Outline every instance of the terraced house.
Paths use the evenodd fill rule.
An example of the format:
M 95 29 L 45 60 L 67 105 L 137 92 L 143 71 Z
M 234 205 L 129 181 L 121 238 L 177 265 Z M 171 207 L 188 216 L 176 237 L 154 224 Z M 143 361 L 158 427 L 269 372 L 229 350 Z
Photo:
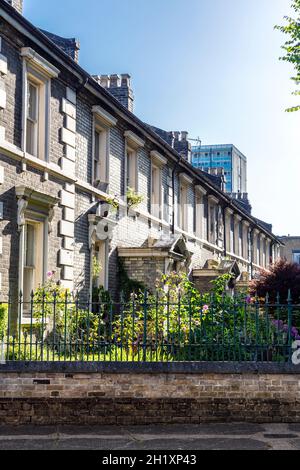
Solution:
M 88 296 L 94 284 L 110 290 L 115 297 L 120 291 L 120 264 L 130 278 L 152 288 L 159 274 L 182 269 L 201 287 L 219 272 L 233 271 L 237 277 L 246 280 L 279 256 L 280 241 L 272 234 L 271 228 L 257 220 L 223 192 L 221 179 L 203 173 L 190 165 L 190 149 L 186 133 L 164 132 L 139 120 L 133 113 L 134 100 L 129 75 L 92 76 L 78 65 L 78 41 L 65 39 L 38 29 L 22 16 L 22 0 L 0 1 L 0 246 L 1 300 L 22 290 L 25 299 L 29 298 L 30 292 L 46 281 L 48 272 L 54 272 L 55 279 L 66 288 Z M 96 259 L 99 269 L 94 269 Z

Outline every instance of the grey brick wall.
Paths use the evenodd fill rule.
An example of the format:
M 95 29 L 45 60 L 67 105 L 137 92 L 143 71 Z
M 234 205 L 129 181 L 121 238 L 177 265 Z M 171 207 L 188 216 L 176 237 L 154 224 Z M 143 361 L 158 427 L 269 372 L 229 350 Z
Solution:
M 81 93 L 77 98 L 77 105 L 76 110 L 77 114 L 76 155 L 76 176 L 82 180 L 91 183 L 92 179 L 92 137 L 93 122 L 92 109 L 93 103 L 90 101 Z
M 65 97 L 66 89 L 65 85 L 58 80 L 55 79 L 51 81 L 51 90 L 50 111 L 51 115 L 50 122 L 51 122 L 50 129 L 50 137 L 49 160 L 58 165 L 64 153 L 64 146 L 60 140 L 60 133 L 61 129 L 64 125 L 64 117 L 61 111 L 61 106 L 62 98 Z
M 125 175 L 125 142 L 124 135 L 125 127 L 118 125 L 118 127 L 115 127 L 110 130 L 110 169 L 109 173 L 110 177 L 110 184 L 109 188 L 111 193 L 114 194 L 123 195 L 125 192 L 125 185 L 124 181 Z
M 7 75 L 1 78 L 1 83 L 5 86 L 7 98 L 6 99 L 7 102 L 5 110 L 0 111 L 0 125 L 6 128 L 6 140 L 20 148 L 21 146 L 22 118 L 22 65 L 19 54 L 20 53 L 19 49 L 14 46 L 7 40 L 3 38 L 2 41 L 2 53 L 7 59 L 8 72 Z

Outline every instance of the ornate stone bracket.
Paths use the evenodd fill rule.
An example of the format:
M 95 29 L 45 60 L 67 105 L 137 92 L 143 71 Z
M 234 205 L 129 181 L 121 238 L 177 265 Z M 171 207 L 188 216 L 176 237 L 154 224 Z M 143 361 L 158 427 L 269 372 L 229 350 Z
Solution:
M 94 214 L 90 214 L 88 217 L 89 223 L 89 242 L 90 250 L 94 246 L 97 241 L 106 241 L 106 240 L 110 241 L 112 238 L 112 230 L 118 223 L 110 219 L 100 217 Z
M 94 246 L 97 240 L 97 236 L 96 232 L 97 226 L 96 218 L 94 215 L 90 215 L 88 216 L 89 220 L 89 247 L 91 250 Z
M 23 226 L 25 225 L 25 213 L 28 206 L 28 200 L 24 199 L 26 198 L 21 198 L 19 199 L 18 200 L 18 208 L 17 217 L 18 231 L 21 231 Z
M 53 222 L 54 215 L 55 213 L 53 205 L 52 208 L 51 206 L 49 210 L 48 223 L 48 234 L 51 234 L 53 230 L 52 222 Z

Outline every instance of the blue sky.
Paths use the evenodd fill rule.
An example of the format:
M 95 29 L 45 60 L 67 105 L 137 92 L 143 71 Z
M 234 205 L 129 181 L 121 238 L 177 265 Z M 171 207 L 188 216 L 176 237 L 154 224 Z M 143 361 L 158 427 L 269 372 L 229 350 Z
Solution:
M 234 143 L 248 158 L 248 189 L 254 215 L 272 223 L 277 234 L 300 234 L 300 219 L 297 206 L 299 199 L 300 113 L 287 114 L 284 110 L 295 103 L 295 97 L 290 96 L 294 86 L 288 78 L 294 73 L 291 66 L 278 60 L 284 37 L 272 27 L 283 22 L 282 17 L 290 12 L 290 0 L 84 0 L 25 0 L 25 16 L 36 25 L 53 32 L 68 37 L 77 37 L 81 43 L 80 64 L 91 73 L 128 73 L 132 74 L 135 97 L 135 112 L 143 120 L 168 130 L 188 130 L 191 137 L 201 137 L 203 144 Z

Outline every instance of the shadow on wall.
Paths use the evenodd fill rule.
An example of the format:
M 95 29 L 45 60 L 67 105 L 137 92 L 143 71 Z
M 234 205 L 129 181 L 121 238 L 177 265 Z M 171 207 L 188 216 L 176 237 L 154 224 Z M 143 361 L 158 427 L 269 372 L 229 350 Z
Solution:
M 17 201 L 15 192 L 15 188 L 12 188 L 0 195 L 0 200 L 3 204 L 4 211 L 3 212 L 3 219 L 2 223 L 4 226 L 2 233 L 3 237 L 7 243 L 7 247 L 11 248 L 2 247 L 5 250 L 1 256 L 2 260 L 0 264 L 5 263 L 8 270 L 8 286 L 1 286 L 1 296 L 3 301 L 7 301 L 9 297 L 13 305 L 16 305 L 16 311 L 11 312 L 11 318 L 17 319 L 18 279 L 19 253 L 19 233 L 17 225 Z M 2 274 L 2 282 L 7 278 Z M 4 257 L 9 252 L 8 258 Z
M 7 101 L 6 114 L 13 122 L 7 122 L 3 124 L 12 134 L 10 139 L 9 136 L 9 132 L 6 133 L 7 139 L 19 148 L 21 148 L 22 111 L 22 64 L 18 53 L 12 46 L 7 44 L 7 41 L 2 41 L 2 54 L 8 58 L 8 75 L 10 75 L 11 80 L 6 80 L 6 93 L 12 98 L 13 102 L 9 100 Z
M 89 230 L 88 213 L 95 213 L 95 206 L 91 206 L 90 208 L 85 210 L 75 221 L 74 236 L 74 285 L 75 291 L 78 291 L 80 298 L 88 300 L 90 292 L 90 258 L 89 235 Z M 76 270 L 76 266 L 83 266 L 79 273 Z M 75 258 L 80 257 L 80 262 Z

